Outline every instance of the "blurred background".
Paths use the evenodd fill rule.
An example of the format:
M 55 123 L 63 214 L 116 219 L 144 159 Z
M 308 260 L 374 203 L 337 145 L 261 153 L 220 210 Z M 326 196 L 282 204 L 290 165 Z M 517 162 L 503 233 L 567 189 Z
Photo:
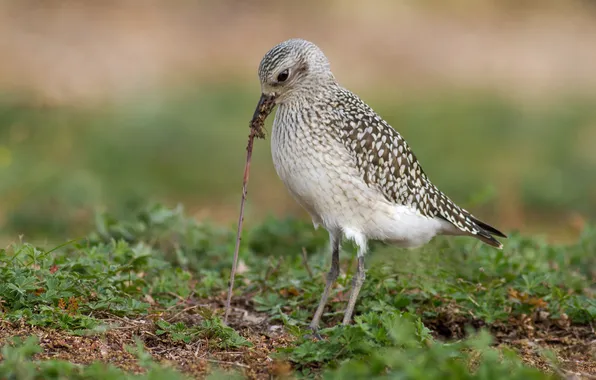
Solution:
M 560 0 L 314 1 L 130 1 L 2 0 L 0 8 L 0 241 L 9 242 L 21 235 L 30 240 L 60 241 L 87 232 L 96 209 L 123 213 L 150 199 L 184 206 L 195 217 L 232 225 L 237 218 L 249 122 L 260 94 L 256 71 L 263 54 L 276 43 L 296 36 L 318 43 L 326 54 L 339 81 L 369 103 L 409 141 L 430 178 L 452 198 L 498 228 L 546 235 L 552 241 L 573 240 L 585 222 L 596 218 L 596 0 Z M 269 141 L 256 141 L 246 221 L 255 224 L 269 215 L 306 217 L 278 181 L 271 163 Z

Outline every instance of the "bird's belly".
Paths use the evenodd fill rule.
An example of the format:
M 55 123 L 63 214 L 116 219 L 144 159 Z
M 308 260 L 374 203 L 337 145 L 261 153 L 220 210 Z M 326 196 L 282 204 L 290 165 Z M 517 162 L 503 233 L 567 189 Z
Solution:
M 311 216 L 316 224 L 321 224 L 328 230 L 342 230 L 347 237 L 359 235 L 367 239 L 387 241 L 402 247 L 413 247 L 425 244 L 440 231 L 442 224 L 437 220 L 423 216 L 407 206 L 397 205 L 387 200 L 379 190 L 366 184 L 347 153 L 340 147 L 329 146 L 323 153 L 304 144 L 298 149 L 287 148 L 282 150 L 273 140 L 272 147 L 273 162 L 278 175 L 294 198 Z
M 344 203 L 339 196 L 343 187 L 340 180 L 342 176 L 340 163 L 337 155 L 326 153 L 306 147 L 294 149 L 277 149 L 273 147 L 272 152 L 273 162 L 278 175 L 290 193 L 299 204 L 309 212 L 315 222 L 322 224 L 328 229 L 332 223 L 332 215 L 336 214 L 339 207 Z

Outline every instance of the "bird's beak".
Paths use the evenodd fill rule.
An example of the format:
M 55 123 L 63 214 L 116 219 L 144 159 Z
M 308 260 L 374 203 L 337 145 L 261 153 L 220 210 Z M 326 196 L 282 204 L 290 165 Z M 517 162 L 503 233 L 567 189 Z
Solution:
M 262 134 L 262 130 L 265 121 L 268 116 L 276 105 L 275 101 L 277 96 L 274 94 L 265 94 L 263 93 L 260 98 L 255 110 L 253 117 L 250 123 L 250 127 L 254 129 L 259 133 Z

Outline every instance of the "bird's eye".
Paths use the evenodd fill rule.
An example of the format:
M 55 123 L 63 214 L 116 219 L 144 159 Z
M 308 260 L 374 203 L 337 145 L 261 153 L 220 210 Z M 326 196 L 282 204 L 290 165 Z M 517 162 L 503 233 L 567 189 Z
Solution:
M 278 82 L 284 82 L 288 79 L 289 75 L 289 70 L 287 69 L 278 74 L 277 79 Z

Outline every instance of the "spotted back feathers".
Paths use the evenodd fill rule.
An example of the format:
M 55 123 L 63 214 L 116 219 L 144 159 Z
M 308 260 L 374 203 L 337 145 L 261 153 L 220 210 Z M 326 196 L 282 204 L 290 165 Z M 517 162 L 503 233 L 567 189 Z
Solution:
M 341 140 L 354 157 L 358 168 L 365 182 L 370 186 L 374 186 L 380 190 L 387 200 L 400 205 L 405 205 L 428 217 L 439 217 L 449 222 L 462 231 L 475 236 L 486 243 L 499 248 L 503 245 L 491 235 L 506 237 L 503 233 L 473 217 L 469 212 L 458 206 L 435 186 L 429 180 L 416 157 L 402 136 L 360 99 L 349 91 L 343 89 L 339 91 L 338 109 L 344 122 L 341 126 Z

